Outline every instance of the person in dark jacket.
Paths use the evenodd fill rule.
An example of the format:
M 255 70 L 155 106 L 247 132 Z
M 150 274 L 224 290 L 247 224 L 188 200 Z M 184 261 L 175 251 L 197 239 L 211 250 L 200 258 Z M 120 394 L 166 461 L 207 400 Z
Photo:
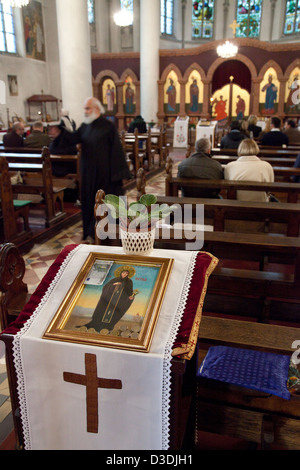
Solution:
M 63 120 L 58 122 L 49 123 L 49 128 L 48 132 L 51 139 L 51 142 L 49 146 L 50 153 L 53 155 L 77 155 L 77 148 L 76 144 L 70 144 L 66 141 L 66 137 L 67 129 Z
M 137 129 L 139 134 L 147 133 L 147 127 L 145 122 L 141 115 L 139 115 L 130 123 L 128 131 L 130 133 L 134 133 L 135 129 Z M 138 145 L 139 143 L 139 148 L 143 148 L 144 140 L 145 139 L 139 139 Z
M 257 122 L 258 120 L 256 115 L 250 115 L 248 119 L 248 129 L 249 135 L 252 131 L 253 137 L 254 138 L 258 138 L 258 137 L 262 131 L 262 128 L 259 126 L 257 126 Z
M 138 132 L 142 134 L 143 133 L 147 133 L 147 127 L 145 122 L 141 115 L 137 115 L 134 120 L 130 123 L 128 131 L 130 133 L 132 133 L 136 130 L 134 129 L 138 129 Z
M 279 117 L 273 116 L 271 119 L 271 131 L 263 135 L 261 142 L 261 145 L 266 146 L 278 146 L 287 145 L 289 144 L 289 140 L 288 136 L 283 133 L 280 129 L 281 125 L 281 121 Z
M 44 133 L 43 125 L 42 122 L 35 122 L 32 126 L 32 132 L 26 137 L 24 141 L 24 145 L 25 147 L 42 149 L 44 146 L 48 147 L 50 143 L 50 138 L 48 134 Z
M 66 135 L 67 131 L 63 119 L 59 122 L 53 122 L 49 123 L 48 133 L 50 137 L 51 141 L 49 146 L 49 150 L 51 155 L 77 155 L 77 148 L 76 144 L 69 144 L 66 140 Z M 64 161 L 64 162 L 52 160 L 52 172 L 54 176 L 58 177 L 62 177 L 70 173 L 77 173 L 76 162 L 71 161 L 69 162 Z
M 209 139 L 205 138 L 201 138 L 196 143 L 195 148 L 196 152 L 181 162 L 178 167 L 178 178 L 219 179 L 223 179 L 223 169 L 221 164 L 217 161 L 212 159 L 210 155 L 210 150 L 211 148 Z M 219 190 L 209 189 L 194 188 L 182 187 L 182 193 L 183 197 L 196 197 L 219 198 Z
M 23 147 L 24 145 L 23 134 L 24 136 L 24 125 L 20 122 L 18 121 L 13 124 L 12 129 L 11 131 L 4 135 L 3 140 L 4 147 L 8 148 L 9 147 Z
M 240 125 L 238 121 L 233 121 L 231 124 L 231 131 L 225 136 L 221 139 L 221 142 L 220 147 L 226 149 L 237 149 L 241 141 L 246 138 L 246 135 L 240 131 Z
M 300 133 L 295 123 L 292 119 L 290 119 L 285 123 L 283 133 L 288 136 L 289 141 L 289 145 L 299 145 L 300 143 Z

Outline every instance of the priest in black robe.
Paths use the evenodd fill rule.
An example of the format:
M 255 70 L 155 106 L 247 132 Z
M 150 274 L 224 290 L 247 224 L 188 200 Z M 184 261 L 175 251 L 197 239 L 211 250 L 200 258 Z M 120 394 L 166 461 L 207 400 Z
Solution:
M 117 323 L 125 314 L 134 300 L 133 283 L 129 276 L 129 272 L 125 269 L 121 271 L 119 276 L 115 277 L 106 283 L 103 287 L 101 296 L 96 307 L 91 321 L 83 326 L 89 328 L 94 328 L 97 332 L 101 332 L 102 329 L 106 329 L 112 331 Z
M 84 104 L 85 120 L 75 132 L 69 132 L 65 139 L 69 144 L 81 144 L 82 148 L 80 163 L 81 181 L 81 197 L 83 228 L 83 240 L 88 243 L 93 243 L 95 237 L 94 233 L 95 229 L 94 207 L 96 194 L 99 189 L 103 189 L 106 194 L 122 195 L 122 179 L 131 179 L 131 174 L 128 168 L 120 139 L 116 128 L 114 124 L 101 115 L 103 108 L 100 102 L 95 98 L 88 98 Z

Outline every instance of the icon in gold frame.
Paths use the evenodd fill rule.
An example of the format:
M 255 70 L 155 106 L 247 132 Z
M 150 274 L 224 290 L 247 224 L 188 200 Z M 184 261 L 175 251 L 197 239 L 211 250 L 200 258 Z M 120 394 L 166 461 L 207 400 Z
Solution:
M 145 352 L 149 351 L 155 328 L 173 265 L 173 259 L 141 256 L 117 255 L 98 253 L 90 253 L 59 308 L 45 332 L 43 338 L 52 340 L 72 342 Z

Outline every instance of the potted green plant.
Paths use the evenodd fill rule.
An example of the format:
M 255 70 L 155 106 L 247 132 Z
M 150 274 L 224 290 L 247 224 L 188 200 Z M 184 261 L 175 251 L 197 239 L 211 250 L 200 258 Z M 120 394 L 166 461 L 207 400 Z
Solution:
M 125 197 L 108 194 L 103 201 L 107 207 L 113 219 L 119 220 L 120 234 L 124 251 L 128 254 L 148 254 L 152 251 L 155 237 L 155 228 L 158 221 L 165 218 L 172 212 L 173 208 L 165 204 L 158 205 L 156 195 L 150 194 L 145 194 L 136 202 L 132 202 L 127 207 L 127 201 Z

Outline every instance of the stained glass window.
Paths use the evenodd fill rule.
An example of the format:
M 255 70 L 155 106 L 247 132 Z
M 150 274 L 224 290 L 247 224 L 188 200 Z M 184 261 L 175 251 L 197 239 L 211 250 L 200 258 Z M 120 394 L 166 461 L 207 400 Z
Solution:
M 95 22 L 95 11 L 94 0 L 89 0 L 87 1 L 88 5 L 88 20 L 90 24 L 96 23 Z
M 214 9 L 214 0 L 208 1 L 193 1 L 192 6 L 192 39 L 208 39 L 212 38 L 213 34 Z
M 131 15 L 132 20 L 130 24 L 132 25 L 133 23 L 133 0 L 120 0 L 120 2 L 121 10 L 125 11 Z
M 236 20 L 238 24 L 236 31 L 236 37 L 259 37 L 260 31 L 261 16 L 262 4 L 262 0 L 238 0 L 237 5 L 237 15 Z
M 5 3 L 0 2 L 0 51 L 5 52 L 12 53 L 16 53 L 16 44 L 14 24 L 12 10 L 11 6 Z
M 285 19 L 284 30 L 284 34 L 300 33 L 300 0 L 287 0 L 286 5 Z
M 173 30 L 174 4 L 173 0 L 161 0 L 161 34 L 172 35 L 173 35 Z

